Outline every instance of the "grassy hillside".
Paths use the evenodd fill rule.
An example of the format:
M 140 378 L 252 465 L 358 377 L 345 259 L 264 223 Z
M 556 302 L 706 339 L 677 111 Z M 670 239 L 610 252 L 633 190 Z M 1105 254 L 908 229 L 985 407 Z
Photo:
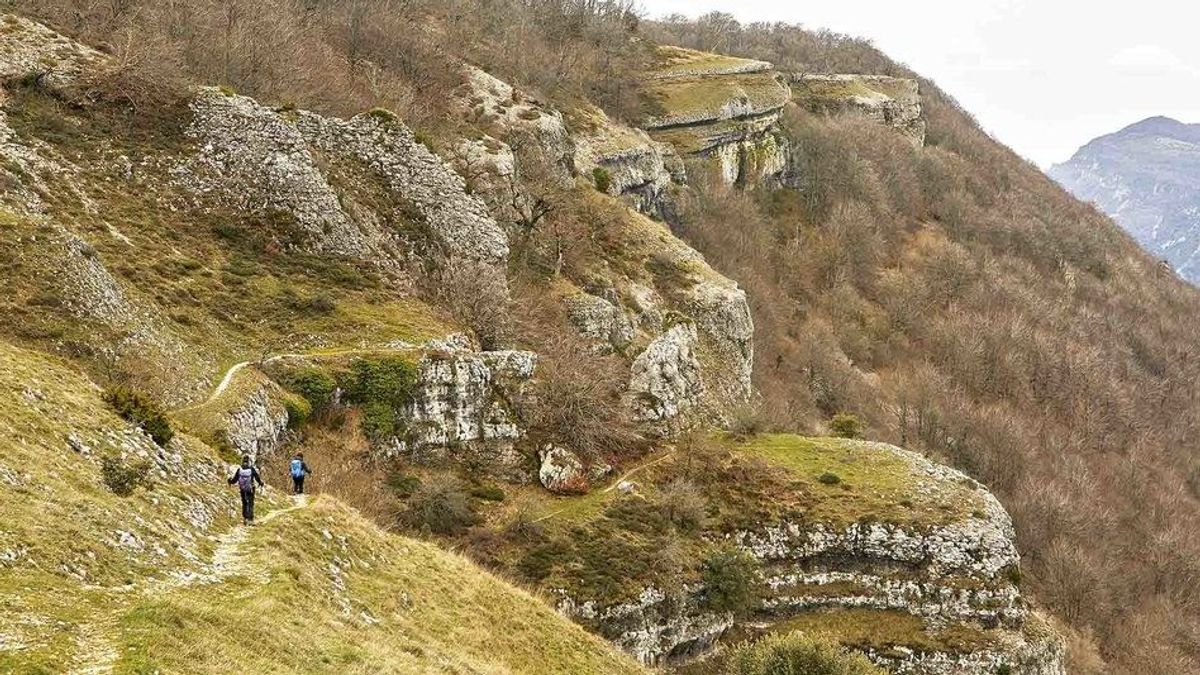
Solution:
M 378 527 L 330 498 L 321 498 L 311 506 L 256 528 L 243 551 L 247 573 L 217 587 L 200 586 L 138 603 L 121 620 L 122 655 L 117 671 L 143 672 L 154 669 L 206 673 L 229 672 L 230 663 L 253 672 L 329 672 L 352 673 L 411 672 L 482 673 L 638 673 L 641 669 L 600 640 L 561 618 L 538 600 L 486 574 L 465 559 L 428 544 L 384 534 Z
M 676 228 L 722 272 L 748 289 L 756 327 L 756 385 L 763 398 L 756 425 L 819 435 L 835 412 L 854 412 L 866 421 L 869 436 L 911 447 L 963 469 L 994 489 L 1014 516 L 1029 589 L 1073 629 L 1073 668 L 1079 672 L 1163 673 L 1200 671 L 1197 521 L 1200 517 L 1200 412 L 1195 405 L 1200 379 L 1200 294 L 1161 268 L 1103 216 L 1071 199 L 1030 165 L 987 136 L 948 94 L 922 81 L 928 145 L 920 150 L 886 130 L 851 119 L 824 120 L 792 111 L 783 129 L 798 150 L 793 160 L 799 190 L 742 192 L 694 177 L 680 196 Z M 399 13 L 391 2 L 329 3 L 313 13 L 285 3 L 259 3 L 227 22 L 213 5 L 170 6 L 149 2 L 89 4 L 86 11 L 68 0 L 19 0 L 16 5 L 93 44 L 110 43 L 125 69 L 96 88 L 101 100 L 137 101 L 144 115 L 162 92 L 152 83 L 220 82 L 274 104 L 346 113 L 384 104 L 446 146 L 459 139 L 445 112 L 460 56 L 563 107 L 596 103 L 615 119 L 636 120 L 646 113 L 631 77 L 653 64 L 656 42 L 771 61 L 784 70 L 915 75 L 863 41 L 784 26 L 740 26 L 726 17 L 661 24 L 639 21 L 627 2 L 416 0 Z M 175 222 L 202 256 L 174 256 L 168 234 L 141 196 L 108 195 L 101 180 L 94 199 L 137 224 L 128 234 L 162 266 L 137 266 L 130 250 L 109 241 L 98 252 L 140 294 L 163 293 L 163 307 L 194 292 L 201 300 L 169 330 L 210 337 L 212 361 L 226 363 L 266 348 L 295 322 L 323 341 L 362 310 L 380 322 L 352 323 L 369 335 L 408 315 L 352 274 L 322 274 L 316 282 L 251 242 L 246 250 L 217 236 L 211 222 Z M 568 270 L 604 269 L 607 259 L 592 254 L 620 230 L 533 177 L 533 195 L 547 200 L 554 215 L 519 232 L 549 256 L 514 265 L 514 276 L 542 278 Z M 3 307 L 6 334 L 41 348 L 78 345 L 79 328 L 63 322 L 24 267 L 3 278 L 22 300 Z M 80 123 L 77 109 L 47 107 L 32 97 L 12 125 L 74 153 L 79 135 L 130 138 L 130 131 Z M 0 252 L 16 251 L 32 237 L 52 235 L 41 223 L 0 224 Z M 107 233 L 104 220 L 80 216 L 79 229 Z M 333 315 L 322 314 L 321 293 L 341 298 Z M 536 320 L 537 285 L 520 307 Z M 60 195 L 64 214 L 78 212 L 77 198 Z M 727 72 L 732 61 L 698 65 Z M 302 290 L 290 300 L 284 290 L 294 283 Z M 572 371 L 574 353 L 557 359 Z
M 640 673 L 636 664 L 556 614 L 537 599 L 485 573 L 466 560 L 427 544 L 387 533 L 330 497 L 294 505 L 271 490 L 259 499 L 260 527 L 234 527 L 235 494 L 224 482 L 226 467 L 207 446 L 180 434 L 163 448 L 115 415 L 101 399 L 101 391 L 75 369 L 55 359 L 0 343 L 0 616 L 0 671 L 17 673 L 114 672 L 293 672 Z M 140 477 L 129 495 L 116 495 L 113 466 Z

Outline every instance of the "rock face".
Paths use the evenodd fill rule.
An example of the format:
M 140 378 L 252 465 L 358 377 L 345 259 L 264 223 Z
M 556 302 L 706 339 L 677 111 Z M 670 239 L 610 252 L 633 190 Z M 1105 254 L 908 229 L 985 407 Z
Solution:
M 839 521 L 811 517 L 789 518 L 722 535 L 722 540 L 751 555 L 761 565 L 765 592 L 759 608 L 747 621 L 758 627 L 799 619 L 817 625 L 840 612 L 858 612 L 859 621 L 908 622 L 934 636 L 953 627 L 971 637 L 967 646 L 932 637 L 922 645 L 898 643 L 886 649 L 868 644 L 857 645 L 873 660 L 896 673 L 991 675 L 1003 667 L 1018 675 L 1062 675 L 1064 655 L 1061 638 L 1027 607 L 1017 584 L 1019 563 L 1011 520 L 994 495 L 963 474 L 892 446 L 855 442 L 855 452 L 880 453 L 912 475 L 910 479 L 933 503 L 956 506 L 931 520 L 893 521 L 877 516 L 839 516 Z M 563 593 L 558 609 L 598 631 L 649 665 L 704 653 L 735 621 L 730 615 L 705 609 L 699 586 L 685 586 L 675 593 L 648 586 L 635 600 L 611 605 L 577 600 Z M 851 511 L 856 497 L 849 491 L 842 497 Z M 837 623 L 828 624 L 837 635 Z
M 225 430 L 226 441 L 240 455 L 249 455 L 253 458 L 271 454 L 279 448 L 283 441 L 288 427 L 288 413 L 281 401 L 283 392 L 272 382 L 264 380 L 250 392 L 238 405 L 228 412 Z
M 729 184 L 753 184 L 778 177 L 787 165 L 787 147 L 776 130 L 780 114 L 792 95 L 770 63 L 720 56 L 674 47 L 660 47 L 659 62 L 647 75 L 644 90 L 659 109 L 641 122 L 655 139 L 673 145 L 683 156 L 715 159 L 722 180 Z
M 622 307 L 600 297 L 583 292 L 579 292 L 568 297 L 565 301 L 569 318 L 581 335 L 593 342 L 598 353 L 610 353 L 614 351 L 622 351 L 631 345 L 636 337 L 637 328 L 633 319 Z
M 1184 278 L 1194 283 L 1200 283 L 1200 124 L 1184 124 L 1168 118 L 1157 117 L 1144 120 L 1112 134 L 1095 139 L 1084 146 L 1068 161 L 1050 168 L 1049 175 L 1081 200 L 1092 202 L 1126 230 L 1148 251 L 1164 260 Z
M 18 135 L 9 124 L 9 113 L 0 110 L 0 178 L 5 185 L 0 202 L 15 221 L 13 227 L 0 234 L 0 247 L 5 247 L 26 265 L 26 274 L 61 298 L 63 309 L 97 336 L 95 349 L 112 362 L 124 364 L 127 359 L 147 359 L 156 362 L 170 386 L 162 388 L 160 398 L 169 403 L 183 402 L 193 390 L 202 386 L 199 375 L 184 365 L 189 349 L 162 319 L 149 310 L 139 296 L 112 274 L 87 238 L 98 236 L 53 217 L 53 208 L 44 197 L 51 194 L 76 201 L 89 217 L 100 217 L 93 201 L 74 179 L 81 173 L 80 167 L 45 143 Z M 108 57 L 33 22 L 6 14 L 0 22 L 0 78 L 5 84 L 34 82 L 40 90 L 68 97 L 80 79 L 105 67 Z M 8 94 L 0 88 L 0 105 Z
M 607 180 L 607 194 L 626 198 L 640 212 L 665 220 L 672 219 L 674 209 L 670 195 L 671 184 L 683 179 L 683 167 L 672 147 L 654 140 L 644 131 L 614 123 L 602 111 L 594 110 L 589 117 L 573 135 L 574 147 L 574 165 L 578 173 L 595 184 L 597 180 Z
M 279 111 L 260 105 L 252 99 L 209 89 L 198 94 L 192 105 L 194 117 L 188 133 L 199 143 L 199 152 L 175 169 L 177 180 L 198 195 L 244 211 L 268 215 L 283 214 L 303 233 L 303 246 L 310 251 L 361 259 L 393 271 L 408 257 L 421 254 L 462 259 L 500 266 L 507 256 L 507 238 L 482 201 L 466 193 L 464 180 L 420 142 L 392 114 L 377 110 L 346 120 L 327 118 L 304 111 Z M 366 207 L 363 193 L 374 187 L 383 188 L 387 207 Z
M 732 615 L 727 613 L 710 613 L 703 611 L 696 595 L 687 593 L 672 595 L 655 588 L 646 588 L 634 602 L 606 607 L 592 601 L 577 603 L 569 597 L 564 597 L 556 604 L 559 612 L 585 625 L 603 626 L 604 634 L 620 648 L 647 665 L 655 665 L 670 659 L 681 659 L 707 651 L 725 631 L 729 630 L 735 623 Z M 664 646 L 670 647 L 664 653 Z
M 694 324 L 685 322 L 673 327 L 657 338 L 634 361 L 631 371 L 629 394 L 636 419 L 658 425 L 679 423 L 689 411 L 700 406 L 705 398 L 705 387 L 697 357 L 698 335 Z
M 60 93 L 67 89 L 82 76 L 103 66 L 108 61 L 105 55 L 53 31 L 42 25 L 11 14 L 4 14 L 0 22 L 0 55 L 0 80 L 8 81 L 32 76 L 37 79 L 39 85 Z
M 419 364 L 419 384 L 414 403 L 406 418 L 408 433 L 404 439 L 394 439 L 389 446 L 389 452 L 403 453 L 417 461 L 460 463 L 480 467 L 496 476 L 519 482 L 530 481 L 530 467 L 516 445 L 525 436 L 517 415 L 526 384 L 533 375 L 536 364 L 536 354 L 520 351 L 478 352 L 460 349 L 432 350 L 421 358 Z
M 788 76 L 795 102 L 811 112 L 826 115 L 857 114 L 879 124 L 895 129 L 917 147 L 924 145 L 926 127 L 922 114 L 918 84 L 916 80 L 883 76 L 850 74 L 825 75 L 801 73 L 793 73 Z
M 673 47 L 659 47 L 659 60 L 644 76 L 646 94 L 659 108 L 641 122 L 654 139 L 672 146 L 682 157 L 712 160 L 720 177 L 729 185 L 755 186 L 789 181 L 791 148 L 779 127 L 781 112 L 791 102 L 820 115 L 858 114 L 897 131 L 917 147 L 924 145 L 925 123 L 922 114 L 918 85 L 915 80 L 871 75 L 821 75 L 804 73 L 780 74 L 770 63 L 736 58 Z
M 549 444 L 539 452 L 540 464 L 538 475 L 540 483 L 550 491 L 562 494 L 586 492 L 588 483 L 588 475 L 583 463 L 575 454 L 563 448 Z
M 573 172 L 571 161 L 572 144 L 562 113 L 480 69 L 464 65 L 464 83 L 456 93 L 459 110 L 468 121 L 481 126 L 493 128 L 508 141 L 524 144 L 531 141 L 563 181 L 569 182 Z
M 173 416 L 182 423 L 189 432 L 217 446 L 223 445 L 237 455 L 248 455 L 257 460 L 276 451 L 286 440 L 289 418 L 288 411 L 284 403 L 286 392 L 265 374 L 250 366 L 237 371 L 227 388 L 217 396 L 201 404 L 176 411 Z

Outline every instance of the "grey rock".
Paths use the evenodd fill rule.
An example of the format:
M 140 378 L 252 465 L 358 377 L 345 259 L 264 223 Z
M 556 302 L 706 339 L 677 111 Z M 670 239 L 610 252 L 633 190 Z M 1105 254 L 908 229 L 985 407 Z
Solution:
M 274 383 L 264 379 L 245 399 L 229 411 L 225 423 L 225 435 L 227 443 L 241 455 L 248 455 L 257 461 L 260 457 L 272 455 L 285 441 L 288 425 L 288 413 L 282 402 L 282 391 Z
M 565 301 L 569 318 L 581 335 L 593 342 L 597 353 L 610 353 L 614 351 L 622 351 L 632 344 L 636 336 L 636 327 L 631 317 L 619 306 L 597 296 L 585 293 L 579 293 L 568 297 Z
M 539 481 L 544 487 L 552 492 L 561 493 L 569 493 L 582 492 L 586 490 L 589 479 L 583 463 L 575 453 L 554 445 L 546 445 L 539 453 L 540 465 L 538 473 Z
M 391 453 L 403 453 L 416 461 L 460 463 L 481 467 L 497 477 L 518 482 L 528 482 L 530 473 L 516 444 L 526 435 L 516 412 L 523 401 L 525 386 L 532 377 L 536 366 L 536 354 L 520 351 L 475 352 L 466 350 L 427 353 L 419 363 L 419 386 L 414 404 L 406 414 L 407 437 L 394 439 L 385 451 Z
M 480 199 L 466 193 L 465 181 L 422 143 L 398 120 L 384 112 L 366 113 L 347 120 L 325 117 L 304 111 L 276 111 L 243 96 L 230 96 L 208 88 L 197 95 L 192 104 L 194 116 L 188 131 L 200 144 L 199 152 L 175 169 L 176 180 L 195 193 L 252 213 L 287 213 L 306 236 L 304 246 L 312 251 L 366 260 L 384 269 L 396 270 L 402 258 L 419 252 L 501 266 L 508 255 L 507 237 Z M 342 202 L 352 196 L 334 187 L 336 167 L 327 166 L 329 158 L 366 169 L 367 179 L 380 185 L 394 200 L 396 212 L 381 212 L 367 208 L 345 209 Z M 386 224 L 406 207 L 423 221 L 413 231 L 400 234 Z M 338 180 L 355 179 L 353 175 L 338 174 Z
M 685 413 L 702 405 L 706 392 L 697 353 L 698 335 L 694 323 L 684 322 L 674 326 L 653 341 L 633 362 L 628 390 L 634 418 L 640 421 L 677 427 Z

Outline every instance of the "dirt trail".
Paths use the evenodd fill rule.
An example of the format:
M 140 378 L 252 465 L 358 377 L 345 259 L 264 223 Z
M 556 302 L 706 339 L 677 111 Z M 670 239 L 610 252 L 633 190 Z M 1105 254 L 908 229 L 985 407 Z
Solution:
M 604 494 L 613 491 L 635 474 L 661 463 L 669 459 L 674 456 L 676 451 L 672 450 L 653 460 L 642 464 L 631 469 L 622 475 L 610 485 L 603 490 Z
M 232 383 L 237 373 L 247 367 L 260 364 L 268 364 L 284 359 L 299 359 L 332 357 L 382 351 L 403 351 L 399 349 L 385 348 L 364 348 L 344 349 L 332 351 L 323 351 L 315 353 L 286 353 L 276 354 L 257 360 L 239 362 L 233 365 L 227 370 L 222 379 L 213 392 L 205 401 L 212 402 L 222 395 Z
M 610 493 L 617 489 L 631 477 L 643 471 L 666 461 L 675 455 L 675 451 L 671 450 L 656 458 L 645 462 L 628 470 L 600 492 L 602 494 Z M 570 509 L 563 508 L 537 518 L 531 521 L 535 523 L 544 521 L 554 517 Z
M 266 581 L 265 570 L 252 570 L 245 557 L 244 546 L 254 528 L 238 524 L 220 536 L 211 562 L 199 571 L 190 571 L 146 584 L 135 592 L 142 597 L 152 597 L 194 585 L 220 583 L 233 576 L 241 575 L 246 576 L 252 575 Z M 118 648 L 119 618 L 130 605 L 130 593 L 123 592 L 113 599 L 104 616 L 82 627 L 76 639 L 77 648 L 75 658 L 77 665 L 68 672 L 72 675 L 107 675 L 113 671 L 120 656 Z M 292 506 L 272 510 L 255 522 L 257 527 L 308 506 L 307 494 L 291 497 Z

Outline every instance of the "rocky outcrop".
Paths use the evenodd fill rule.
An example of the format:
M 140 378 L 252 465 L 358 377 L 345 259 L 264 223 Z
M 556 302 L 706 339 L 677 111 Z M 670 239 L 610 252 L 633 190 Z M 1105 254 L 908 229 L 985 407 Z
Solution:
M 227 387 L 217 395 L 204 403 L 176 411 L 173 416 L 182 422 L 187 430 L 216 447 L 224 447 L 238 456 L 248 455 L 255 459 L 272 454 L 286 441 L 289 416 L 284 400 L 287 394 L 265 374 L 250 366 L 237 371 Z
M 585 468 L 582 461 L 573 453 L 558 446 L 548 445 L 539 452 L 540 467 L 538 473 L 539 480 L 542 485 L 552 492 L 565 494 L 570 493 L 578 493 L 586 491 L 588 480 Z
M 854 114 L 896 130 L 918 148 L 924 145 L 926 126 L 923 116 L 917 80 L 874 75 L 846 74 L 825 75 L 802 73 L 795 73 L 788 76 L 795 102 L 811 112 L 824 115 Z
M 0 81 L 33 78 L 39 86 L 55 92 L 64 93 L 83 76 L 95 72 L 107 62 L 107 57 L 100 52 L 61 35 L 42 25 L 11 14 L 4 14 L 0 22 Z
M 418 365 L 418 385 L 413 405 L 406 415 L 407 435 L 393 440 L 388 446 L 388 452 L 401 453 L 417 461 L 464 464 L 481 468 L 498 477 L 519 482 L 528 482 L 532 473 L 529 463 L 516 446 L 526 433 L 519 423 L 518 411 L 524 395 L 525 385 L 533 375 L 536 364 L 536 354 L 522 351 L 479 352 L 454 347 L 447 349 L 432 349 L 420 358 Z
M 703 404 L 706 392 L 697 353 L 698 335 L 694 323 L 683 322 L 674 326 L 653 341 L 633 362 L 628 392 L 635 419 L 658 426 L 675 427 L 683 421 L 687 413 Z
M 270 381 L 265 381 L 257 387 L 233 410 L 229 411 L 225 427 L 225 441 L 240 455 L 248 455 L 254 458 L 270 454 L 277 450 L 284 440 L 288 425 L 288 412 L 282 403 L 282 392 Z
M 657 110 L 640 123 L 655 139 L 671 144 L 682 156 L 713 159 L 725 183 L 751 185 L 778 178 L 787 166 L 787 144 L 777 130 L 780 114 L 791 98 L 790 91 L 769 63 L 728 57 L 672 47 L 662 47 L 659 51 L 659 63 L 645 75 L 644 90 Z
M 753 348 L 754 327 L 746 292 L 733 283 L 722 278 L 702 281 L 692 288 L 687 303 L 687 311 L 696 321 L 703 350 L 709 354 L 707 360 L 713 364 L 707 377 L 711 394 L 715 397 L 719 408 L 729 410 L 745 403 L 750 398 L 752 390 Z
M 1062 675 L 1063 642 L 1026 604 L 1017 585 L 1019 563 L 1011 520 L 994 495 L 962 473 L 931 462 L 917 454 L 882 444 L 854 443 L 853 453 L 881 453 L 886 460 L 877 466 L 908 473 L 888 480 L 903 480 L 929 499 L 930 515 L 895 519 L 884 514 L 855 514 L 856 492 L 871 489 L 861 484 L 839 495 L 839 508 L 823 512 L 818 501 L 804 517 L 787 517 L 733 533 L 705 535 L 714 544 L 731 544 L 753 557 L 760 564 L 765 590 L 759 607 L 745 622 L 748 630 L 768 629 L 772 624 L 800 619 L 817 623 L 840 612 L 859 612 L 857 622 L 881 621 L 878 636 L 899 636 L 881 625 L 902 619 L 920 634 L 906 638 L 880 637 L 880 641 L 896 640 L 885 649 L 878 642 L 847 635 L 844 642 L 895 673 L 991 675 L 1002 667 L 1018 675 Z M 559 610 L 596 630 L 648 664 L 689 658 L 707 650 L 734 623 L 733 616 L 705 609 L 702 587 L 687 585 L 670 592 L 648 585 L 635 599 L 607 605 L 560 594 Z M 830 450 L 841 461 L 852 461 L 848 450 Z M 827 627 L 837 638 L 840 624 L 831 618 Z M 960 638 L 942 640 L 942 630 Z
M 682 163 L 670 145 L 653 140 L 645 131 L 612 122 L 601 110 L 591 110 L 585 119 L 583 115 L 571 134 L 574 144 L 574 166 L 578 173 L 609 194 L 627 199 L 633 207 L 645 214 L 666 220 L 672 218 L 674 208 L 670 195 L 671 185 L 684 179 Z
M 1039 617 L 1035 617 L 1019 631 L 996 631 L 991 637 L 994 644 L 985 648 L 959 651 L 939 650 L 922 651 L 900 648 L 865 648 L 861 650 L 872 662 L 898 675 L 994 675 L 999 672 L 1014 675 L 1066 675 L 1066 655 L 1063 640 Z
M 282 111 L 264 107 L 252 99 L 209 89 L 198 94 L 192 105 L 194 116 L 188 132 L 197 142 L 200 150 L 175 169 L 176 180 L 196 194 L 250 213 L 286 218 L 285 226 L 300 230 L 306 250 L 364 260 L 394 271 L 404 259 L 418 255 L 464 259 L 500 267 L 508 255 L 507 237 L 480 199 L 467 194 L 464 181 L 390 113 L 376 110 L 347 120 L 324 117 L 304 111 Z M 365 196 L 373 190 L 384 192 L 384 205 Z
M 619 305 L 600 297 L 583 292 L 568 296 L 565 301 L 569 319 L 581 335 L 593 343 L 598 353 L 621 352 L 630 346 L 636 338 L 637 328 L 631 315 Z
M 603 627 L 603 632 L 614 644 L 647 665 L 656 665 L 672 659 L 678 660 L 703 653 L 712 647 L 718 638 L 734 625 L 734 616 L 728 613 L 707 613 L 701 607 L 695 593 L 669 594 L 655 588 L 647 588 L 632 602 L 605 607 L 593 601 L 578 603 L 566 596 L 561 597 L 556 606 L 559 612 L 585 625 Z
M 573 174 L 572 159 L 572 143 L 562 113 L 480 69 L 464 65 L 463 84 L 455 94 L 459 110 L 466 120 L 483 128 L 491 129 L 510 146 L 515 144 L 526 145 L 532 142 L 532 150 L 538 151 L 564 183 L 569 183 Z

